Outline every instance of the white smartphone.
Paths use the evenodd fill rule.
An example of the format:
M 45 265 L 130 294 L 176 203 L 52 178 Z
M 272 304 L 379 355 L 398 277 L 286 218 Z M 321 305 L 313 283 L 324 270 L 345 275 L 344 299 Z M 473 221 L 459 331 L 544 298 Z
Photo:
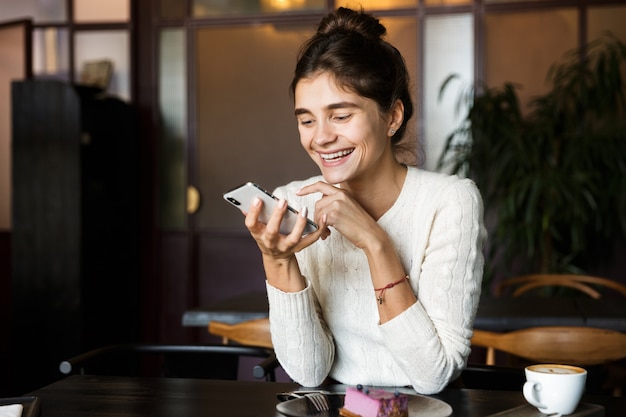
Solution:
M 279 199 L 267 191 L 254 182 L 248 182 L 223 194 L 223 198 L 228 202 L 241 210 L 248 212 L 256 196 L 263 201 L 263 209 L 258 219 L 266 225 Z M 298 217 L 298 211 L 288 205 L 285 215 L 279 229 L 281 234 L 288 234 L 292 231 Z M 317 230 L 318 226 L 311 220 L 307 218 L 307 223 L 303 232 L 304 236 Z

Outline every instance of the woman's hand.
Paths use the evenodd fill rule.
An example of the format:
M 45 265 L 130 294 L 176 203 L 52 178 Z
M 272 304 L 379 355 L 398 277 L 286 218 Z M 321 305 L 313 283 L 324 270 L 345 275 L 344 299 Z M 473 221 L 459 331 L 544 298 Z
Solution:
M 297 194 L 304 195 L 319 192 L 324 196 L 316 202 L 315 217 L 317 221 L 334 228 L 349 240 L 356 246 L 362 249 L 367 257 L 373 286 L 380 289 L 406 275 L 399 257 L 387 234 L 361 204 L 357 201 L 346 191 L 323 182 L 318 182 L 302 188 Z M 402 279 L 393 290 L 384 292 L 385 303 L 377 303 L 379 311 L 380 323 L 385 323 L 400 314 L 416 302 L 416 296 L 413 292 L 407 280 Z M 372 298 L 382 296 L 380 291 L 372 293 Z
M 267 279 L 270 284 L 284 291 L 298 291 L 304 289 L 306 285 L 305 281 L 301 274 L 294 254 L 312 244 L 320 238 L 328 236 L 329 231 L 324 222 L 318 222 L 318 230 L 302 237 L 307 221 L 307 211 L 306 207 L 301 210 L 293 230 L 287 236 L 279 232 L 280 225 L 287 210 L 286 200 L 280 199 L 267 224 L 263 223 L 258 219 L 264 203 L 257 197 L 246 215 L 245 224 L 256 242 L 262 254 Z
M 258 219 L 264 203 L 258 198 L 254 200 L 246 216 L 245 224 L 259 246 L 263 254 L 275 259 L 285 259 L 290 257 L 295 253 L 310 245 L 320 238 L 329 233 L 325 225 L 318 222 L 318 230 L 305 236 L 302 236 L 306 225 L 307 211 L 306 206 L 300 211 L 295 225 L 292 231 L 288 235 L 284 235 L 279 232 L 280 225 L 287 210 L 287 202 L 283 199 L 279 200 L 267 224 L 264 224 Z
M 372 242 L 372 232 L 383 232 L 369 213 L 346 191 L 321 181 L 304 187 L 296 193 L 299 195 L 305 195 L 318 192 L 322 194 L 322 198 L 317 201 L 315 208 L 315 221 L 334 228 L 359 248 L 365 249 L 366 245 Z

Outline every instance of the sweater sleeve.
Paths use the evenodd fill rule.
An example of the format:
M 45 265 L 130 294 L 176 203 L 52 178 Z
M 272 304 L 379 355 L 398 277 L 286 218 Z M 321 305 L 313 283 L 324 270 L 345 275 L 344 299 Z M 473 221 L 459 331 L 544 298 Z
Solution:
M 311 282 L 307 282 L 307 287 L 302 291 L 294 293 L 287 293 L 279 290 L 266 282 L 270 312 L 270 328 L 274 349 L 278 360 L 285 371 L 294 381 L 304 386 L 319 386 L 327 377 L 335 359 L 335 348 L 331 332 L 323 319 L 322 310 Z M 310 212 L 313 212 L 318 195 L 310 195 L 302 197 L 295 195 L 296 190 L 306 185 L 323 179 L 319 176 L 303 181 L 295 181 L 274 190 L 274 195 L 285 199 L 294 207 L 299 209 L 303 206 L 307 206 Z
M 469 354 L 473 323 L 480 295 L 483 265 L 482 249 L 486 235 L 483 224 L 482 200 L 474 184 L 468 180 L 454 182 L 445 188 L 440 195 L 429 229 L 423 259 L 413 259 L 410 276 L 419 278 L 412 283 L 418 300 L 413 306 L 392 320 L 379 327 L 389 350 L 398 364 L 405 372 L 415 390 L 424 394 L 440 392 L 452 379 L 458 376 L 465 365 Z M 416 227 L 428 227 L 428 222 L 423 222 Z M 413 234 L 424 233 L 412 229 Z
M 304 290 L 294 293 L 283 292 L 266 282 L 270 312 L 270 321 L 272 341 L 277 358 L 283 368 L 294 381 L 302 385 L 311 387 L 321 385 L 328 375 L 334 360 L 334 346 L 330 332 L 321 319 L 319 306 L 314 297 L 314 292 L 310 284 Z

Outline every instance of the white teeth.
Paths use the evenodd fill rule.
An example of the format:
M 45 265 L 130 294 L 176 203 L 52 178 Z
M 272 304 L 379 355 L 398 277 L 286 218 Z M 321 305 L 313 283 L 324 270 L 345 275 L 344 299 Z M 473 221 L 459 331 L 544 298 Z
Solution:
M 343 157 L 347 155 L 348 155 L 354 151 L 354 149 L 349 149 L 351 150 L 345 150 L 329 154 L 320 154 L 322 158 L 323 159 L 327 161 Z

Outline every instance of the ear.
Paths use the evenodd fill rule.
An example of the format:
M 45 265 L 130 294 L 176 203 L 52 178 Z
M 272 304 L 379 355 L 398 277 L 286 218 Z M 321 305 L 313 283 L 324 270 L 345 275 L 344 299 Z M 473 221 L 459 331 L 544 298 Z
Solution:
M 402 124 L 404 117 L 404 106 L 401 100 L 397 99 L 394 104 L 390 112 L 390 117 L 389 121 L 388 130 L 390 136 L 393 136 L 398 129 L 399 129 Z

